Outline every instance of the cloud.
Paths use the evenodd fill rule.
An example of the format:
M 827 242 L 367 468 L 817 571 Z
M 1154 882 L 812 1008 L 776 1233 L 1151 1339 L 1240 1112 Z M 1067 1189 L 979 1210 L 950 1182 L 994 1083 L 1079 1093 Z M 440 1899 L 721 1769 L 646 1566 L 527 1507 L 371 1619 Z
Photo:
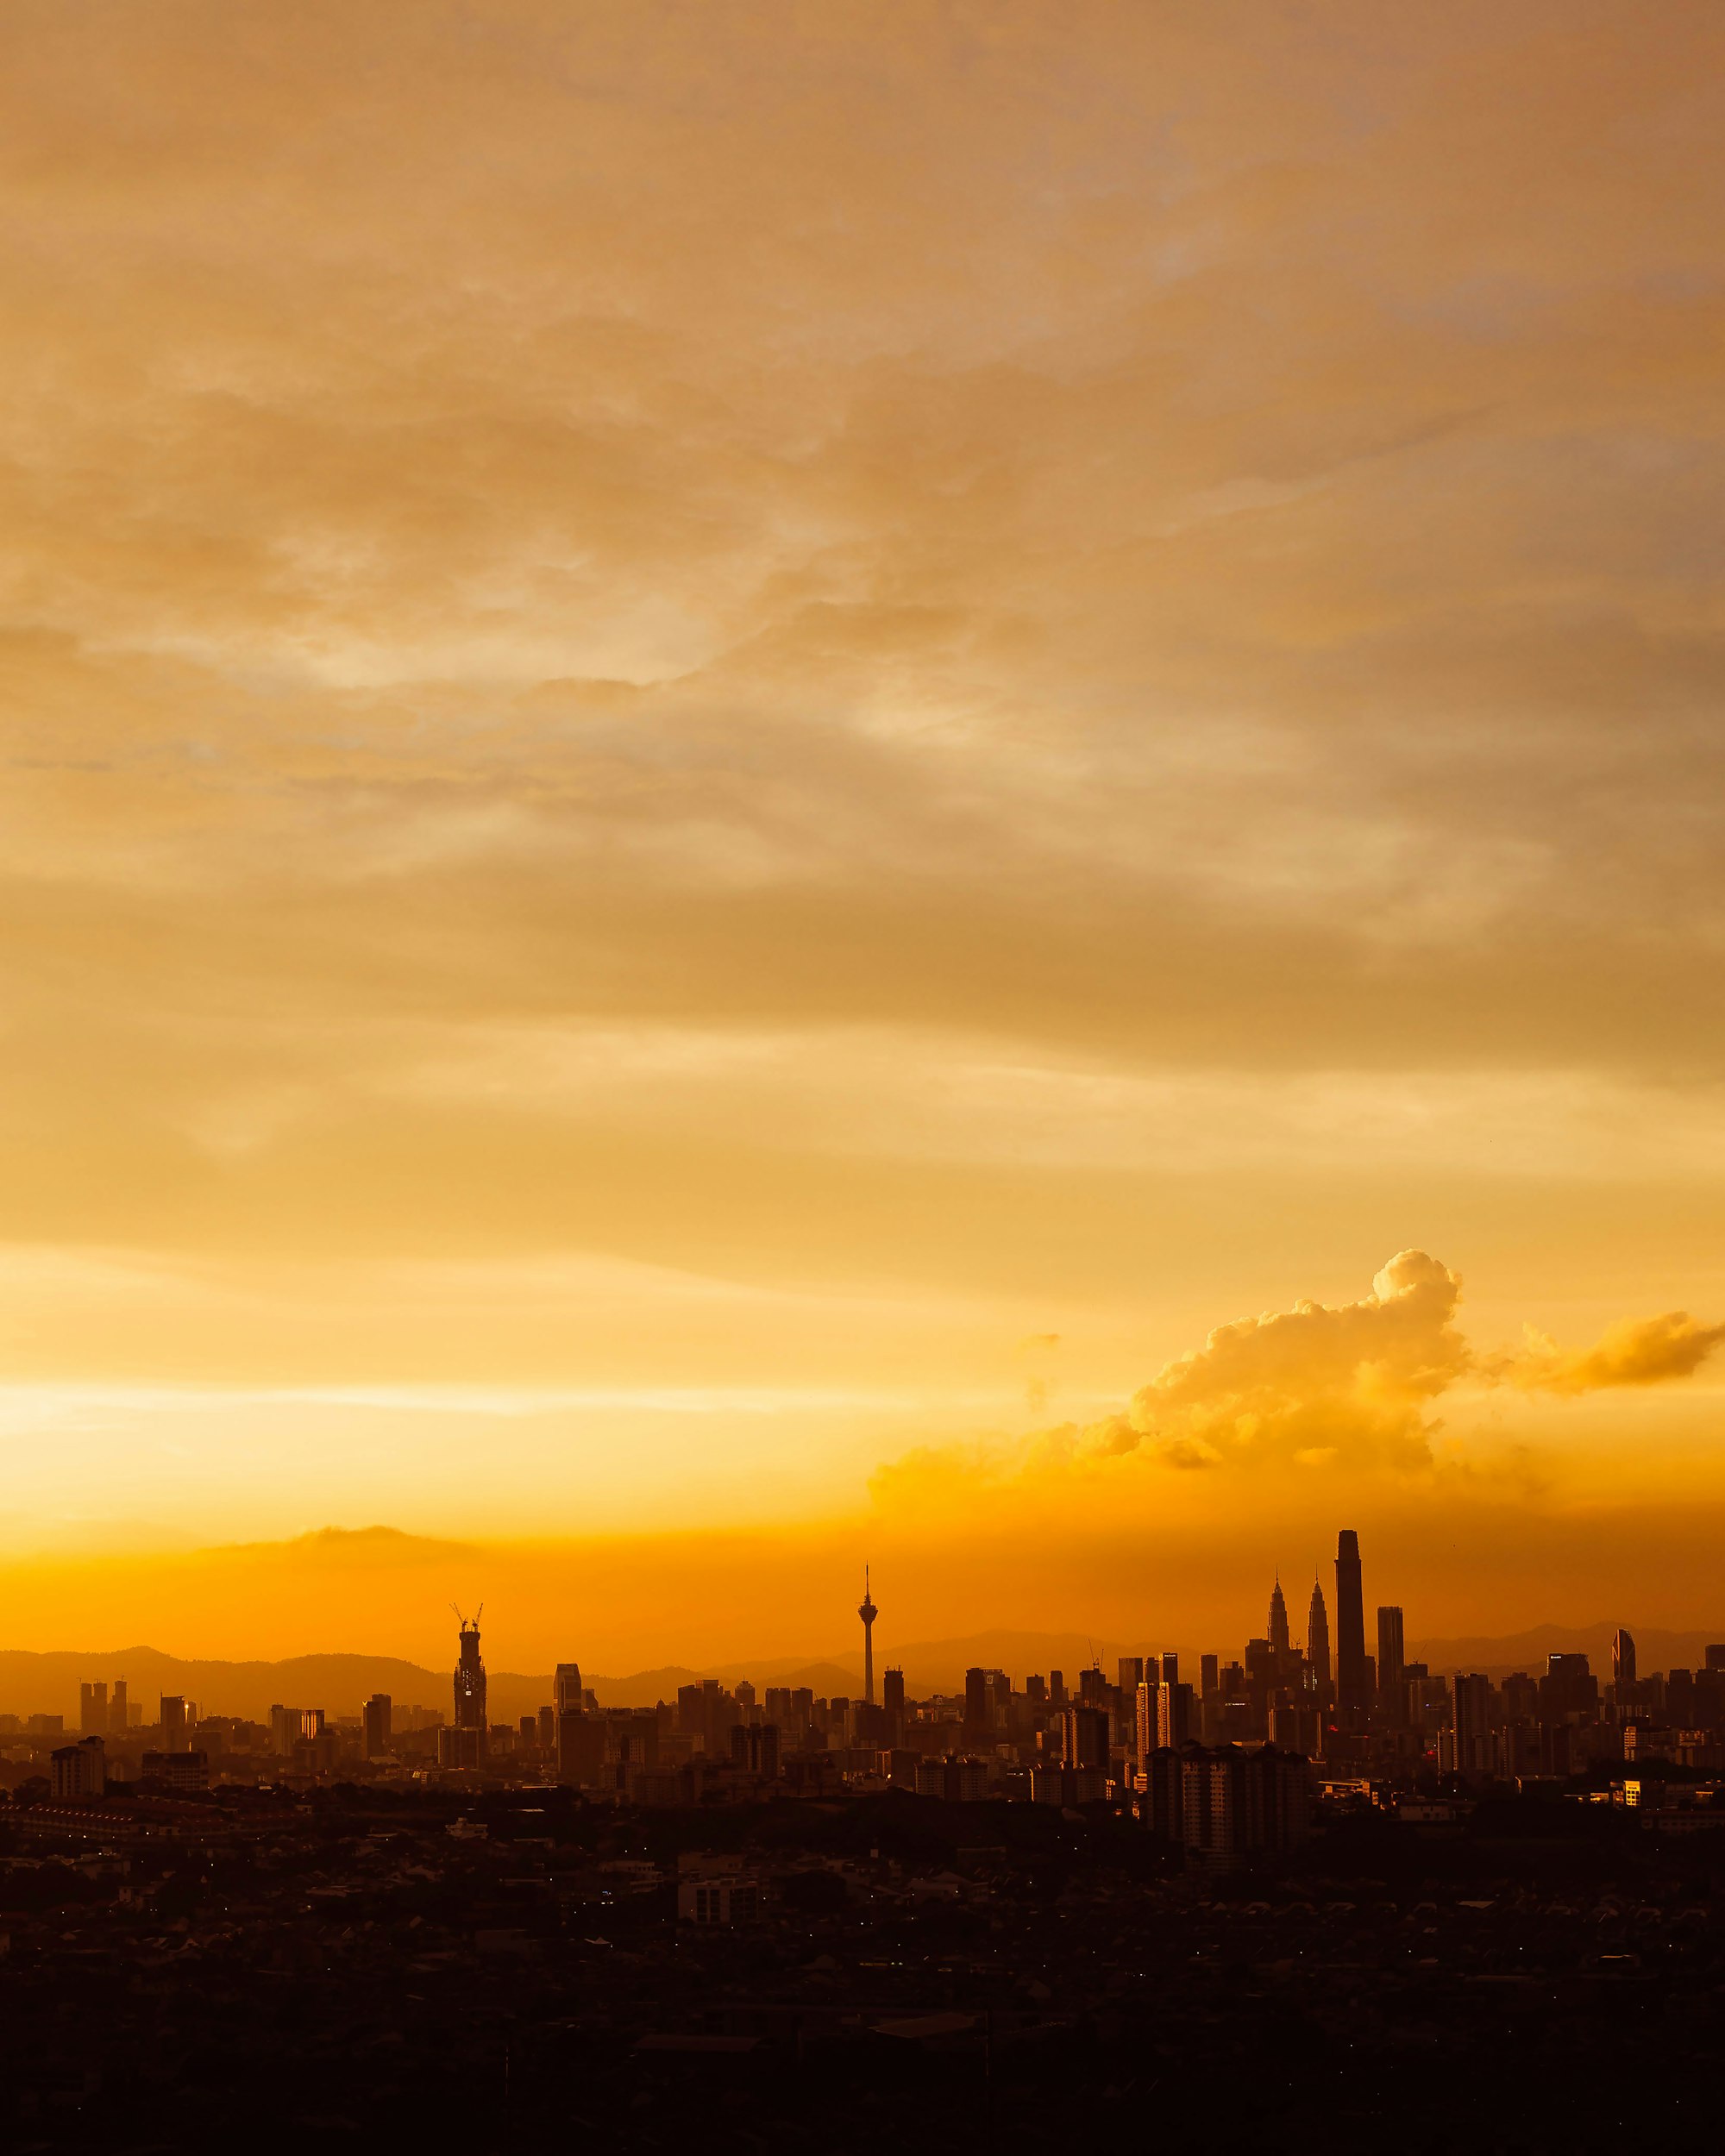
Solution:
M 1693 994 L 1717 950 L 1725 641 L 1709 592 L 1725 473 L 1716 406 L 1723 11 L 1552 9 L 1377 9 L 1369 38 L 1323 34 L 1312 9 L 1259 9 L 1245 41 L 1219 9 L 252 9 L 173 7 L 11 9 L 0 17 L 0 786 L 3 1231 L 28 1293 L 0 1319 L 7 1374 L 277 1382 L 540 1380 L 856 1382 L 888 1367 L 937 1395 L 1033 1323 L 1063 1326 L 1058 1393 L 1027 1363 L 1036 1426 L 1119 1382 L 1132 1311 L 1239 1309 L 1240 1221 L 1294 1285 L 1320 1278 L 1386 1219 L 1465 1220 L 1485 1263 L 1524 1238 L 1534 1174 L 1553 1294 L 1605 1239 L 1710 1263 L 1725 1000 Z M 1421 1460 L 1432 1409 L 1409 1343 L 1331 1369 L 1320 1339 L 1421 1317 L 1390 1308 L 1256 1321 L 1101 1439 L 1074 1426 L 1065 1473 L 1225 1485 L 1230 1462 Z M 612 1301 L 514 1288 L 521 1267 L 636 1267 Z M 690 1314 L 709 1281 L 760 1290 L 758 1319 Z M 304 1429 L 258 1445 L 257 1484 L 298 1473 Z M 587 1470 L 575 1451 L 533 1482 L 578 1507 Z M 329 1515 L 371 1516 L 356 1447 Z M 793 1326 L 773 1304 L 784 1282 L 831 1297 Z M 850 1492 L 855 1456 L 831 1454 L 820 1501 Z M 448 1524 L 467 1519 L 467 1473 L 438 1483 Z
M 1314 1457 L 1415 1467 L 1428 1460 L 1426 1405 L 1466 1372 L 1470 1352 L 1452 1322 L 1462 1288 L 1457 1275 L 1424 1251 L 1398 1252 L 1376 1275 L 1369 1295 L 1334 1307 L 1303 1299 L 1289 1310 L 1232 1322 L 1213 1330 L 1203 1346 L 1170 1362 L 1133 1397 L 1131 1426 L 1166 1459 L 1171 1447 L 1195 1448 L 1220 1461 Z
M 1578 1352 L 1564 1351 L 1552 1338 L 1530 1326 L 1526 1332 L 1527 1345 L 1519 1354 L 1497 1357 L 1482 1367 L 1494 1382 L 1571 1397 L 1612 1388 L 1652 1386 L 1692 1376 L 1725 1339 L 1725 1324 L 1704 1326 L 1682 1309 L 1609 1326 L 1591 1348 Z
M 1389 1261 L 1360 1300 L 1332 1307 L 1311 1300 L 1217 1327 L 1201 1347 L 1170 1362 L 1121 1409 L 1084 1426 L 1072 1422 L 1004 1443 L 918 1448 L 878 1470 L 869 1486 L 877 1503 L 925 1509 L 1027 1488 L 1084 1487 L 1118 1471 L 1193 1474 L 1229 1467 L 1377 1466 L 1401 1472 L 1430 1466 L 1428 1403 L 1469 1369 L 1470 1352 L 1452 1324 L 1462 1283 L 1441 1262 L 1420 1250 L 1403 1250 Z
M 1201 1346 L 1170 1361 L 1120 1410 L 1084 1426 L 1072 1422 L 1002 1445 L 919 1449 L 880 1470 L 870 1485 L 878 1501 L 952 1500 L 965 1493 L 1084 1487 L 1120 1470 L 1378 1471 L 1398 1476 L 1433 1470 L 1434 1401 L 1457 1387 L 1509 1387 L 1569 1397 L 1615 1387 L 1654 1385 L 1690 1376 L 1725 1339 L 1725 1324 L 1706 1326 L 1683 1311 L 1614 1325 L 1590 1350 L 1571 1354 L 1532 1327 L 1520 1352 L 1477 1355 L 1454 1323 L 1463 1288 L 1459 1276 L 1431 1254 L 1409 1248 L 1389 1259 L 1361 1299 L 1332 1307 L 1313 1300 L 1217 1326 Z M 1509 1466 L 1448 1446 L 1440 1463 L 1446 1476 L 1531 1487 L 1525 1451 L 1513 1450 Z

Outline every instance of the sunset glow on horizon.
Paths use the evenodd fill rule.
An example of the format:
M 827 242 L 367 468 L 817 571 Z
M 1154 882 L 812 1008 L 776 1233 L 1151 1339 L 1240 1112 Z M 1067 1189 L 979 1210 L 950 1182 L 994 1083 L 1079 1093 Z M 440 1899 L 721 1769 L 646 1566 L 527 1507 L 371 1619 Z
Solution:
M 6 1000 L 0 1042 L 0 1570 L 11 1645 L 250 1657 L 353 1647 L 447 1661 L 451 1596 L 483 1599 L 498 1668 L 627 1670 L 847 1648 L 869 1560 L 882 1649 L 1006 1626 L 1150 1640 L 1200 1624 L 1232 1640 L 1355 1526 L 1420 1638 L 1566 1621 L 1725 1626 L 1725 1101 L 1722 779 L 1725 18 L 1702 6 L 1376 8 L 229 8 L 19 7 L 0 26 L 0 688 Z

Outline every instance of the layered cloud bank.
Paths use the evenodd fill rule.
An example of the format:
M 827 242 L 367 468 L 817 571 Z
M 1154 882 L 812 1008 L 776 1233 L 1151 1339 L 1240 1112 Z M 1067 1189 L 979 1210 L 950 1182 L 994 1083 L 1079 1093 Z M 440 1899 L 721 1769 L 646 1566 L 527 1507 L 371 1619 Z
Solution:
M 1716 362 L 1725 283 L 1725 17 L 1715 5 L 1357 4 L 1229 11 L 1188 5 L 431 7 L 20 2 L 0 16 L 0 1430 L 9 1497 L 0 1540 L 225 1541 L 382 1518 L 436 1535 L 837 1519 L 881 1458 L 1012 1422 L 1028 1388 L 1046 1472 L 1254 1510 L 1356 1470 L 1396 1486 L 1588 1441 L 1595 1488 L 1720 1479 L 1681 1384 L 1714 1335 L 1678 1317 L 1599 1337 L 1622 1313 L 1725 1309 L 1725 1000 L 1709 991 L 1725 928 L 1725 655 L 1716 587 L 1725 455 Z M 1411 1237 L 1468 1260 L 1468 1354 L 1444 1269 L 1402 1260 L 1360 1295 L 1370 1263 Z M 953 1481 L 952 1525 L 1010 1469 L 989 1449 Z M 1267 1309 L 1190 1353 L 1217 1312 Z

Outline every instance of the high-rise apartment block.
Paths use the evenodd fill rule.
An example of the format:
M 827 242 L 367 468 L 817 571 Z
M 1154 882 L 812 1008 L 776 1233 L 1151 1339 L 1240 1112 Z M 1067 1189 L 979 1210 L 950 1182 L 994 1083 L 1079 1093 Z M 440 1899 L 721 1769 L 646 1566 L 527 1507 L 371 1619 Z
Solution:
M 392 1740 L 392 1699 L 388 1694 L 374 1693 L 365 1702 L 361 1712 L 363 1756 L 370 1761 L 389 1756 Z
M 1135 1690 L 1136 1754 L 1140 1762 L 1146 1761 L 1159 1745 L 1159 1685 L 1152 1682 L 1140 1682 Z
M 99 1734 L 89 1734 L 72 1745 L 55 1749 L 51 1755 L 51 1791 L 54 1802 L 82 1802 L 104 1796 L 106 1785 L 104 1738 Z
M 1062 1764 L 1068 1768 L 1107 1771 L 1109 1759 L 1109 1716 L 1105 1709 L 1080 1705 L 1070 1705 L 1063 1711 Z
M 1157 1690 L 1157 1743 L 1161 1747 L 1177 1751 L 1194 1739 L 1196 1733 L 1193 1726 L 1192 1688 L 1174 1679 L 1162 1683 Z
M 1491 1731 L 1493 1688 L 1490 1677 L 1482 1673 L 1457 1674 L 1452 1683 L 1453 1711 L 1451 1770 L 1458 1773 L 1480 1775 L 1490 1771 L 1493 1764 Z

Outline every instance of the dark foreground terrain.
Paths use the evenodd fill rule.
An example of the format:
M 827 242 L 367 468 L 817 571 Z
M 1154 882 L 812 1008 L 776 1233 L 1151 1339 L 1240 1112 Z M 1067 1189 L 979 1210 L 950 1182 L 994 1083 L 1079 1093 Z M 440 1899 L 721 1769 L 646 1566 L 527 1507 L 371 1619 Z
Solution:
M 904 1796 L 675 1814 L 585 1808 L 560 1791 L 375 1793 L 333 1789 L 303 1797 L 235 1790 L 154 1808 L 0 1809 L 0 2025 L 5 2046 L 0 2138 L 9 2148 L 694 2147 L 718 2152 L 1142 2148 L 1173 2133 L 1289 2147 L 1575 2151 L 1678 2134 L 1699 2146 L 1717 2137 L 1725 2006 L 1725 1832 L 1662 1833 L 1611 1808 L 1526 1797 L 1483 1804 L 1463 1826 L 1420 1830 L 1370 1814 L 1340 1821 L 1275 1871 L 1205 1882 L 1130 1820 L 1019 1804 L 949 1805 Z M 760 1917 L 726 1929 L 678 1921 L 679 1879 L 758 1885 Z

